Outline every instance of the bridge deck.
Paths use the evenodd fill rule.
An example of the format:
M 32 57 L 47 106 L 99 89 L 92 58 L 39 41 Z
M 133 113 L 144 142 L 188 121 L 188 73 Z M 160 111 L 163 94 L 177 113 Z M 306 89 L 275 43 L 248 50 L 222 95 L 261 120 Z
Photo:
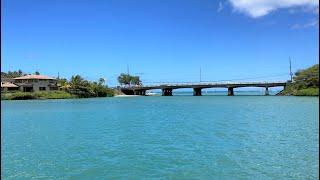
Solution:
M 120 87 L 122 88 L 120 89 L 135 90 L 142 90 L 161 89 L 169 89 L 188 88 L 201 88 L 199 89 L 206 88 L 226 88 L 251 87 L 271 87 L 282 86 L 286 86 L 288 82 L 280 81 L 276 82 L 226 82 L 212 83 L 208 82 L 204 83 L 187 83 L 167 84 L 161 84 L 142 86 Z

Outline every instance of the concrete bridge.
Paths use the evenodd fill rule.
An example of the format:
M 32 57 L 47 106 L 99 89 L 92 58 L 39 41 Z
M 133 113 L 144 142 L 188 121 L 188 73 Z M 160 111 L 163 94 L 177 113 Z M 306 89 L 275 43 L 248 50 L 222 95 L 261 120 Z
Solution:
M 172 92 L 174 89 L 185 88 L 193 88 L 193 95 L 196 96 L 200 96 L 202 95 L 201 90 L 205 88 L 227 88 L 228 90 L 228 96 L 233 96 L 234 94 L 234 88 L 247 87 L 260 87 L 265 88 L 265 95 L 269 95 L 269 91 L 268 88 L 271 87 L 275 87 L 282 86 L 285 88 L 288 83 L 291 83 L 288 81 L 278 81 L 276 82 L 210 82 L 188 83 L 166 84 L 159 84 L 143 86 L 142 86 L 120 87 L 120 89 L 124 94 L 131 95 L 146 95 L 146 90 L 161 89 L 162 91 L 162 96 L 172 96 Z

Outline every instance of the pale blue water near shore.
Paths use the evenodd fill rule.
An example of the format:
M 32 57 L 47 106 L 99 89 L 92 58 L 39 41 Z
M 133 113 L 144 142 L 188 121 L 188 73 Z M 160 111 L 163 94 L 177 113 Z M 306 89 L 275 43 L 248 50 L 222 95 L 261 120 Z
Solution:
M 61 100 L 1 101 L 1 147 L 2 158 L 1 175 L 2 179 L 29 179 L 33 178 L 54 179 L 148 179 L 152 178 L 169 179 L 318 179 L 319 157 L 318 153 L 319 127 L 319 107 L 318 98 L 314 97 L 239 96 L 230 97 L 226 96 L 174 96 L 170 97 L 128 97 Z

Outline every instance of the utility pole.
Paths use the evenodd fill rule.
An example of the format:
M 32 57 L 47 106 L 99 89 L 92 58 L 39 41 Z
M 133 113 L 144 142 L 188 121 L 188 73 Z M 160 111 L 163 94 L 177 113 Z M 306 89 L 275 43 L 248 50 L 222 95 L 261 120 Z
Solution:
M 201 66 L 200 69 L 200 83 L 202 81 L 201 76 Z
M 291 83 L 293 79 L 293 75 L 291 67 L 291 57 L 289 57 L 289 63 L 290 73 L 290 77 Z
M 129 72 L 129 65 L 127 64 L 127 74 L 129 76 L 129 73 L 131 73 Z M 131 80 L 130 80 L 130 82 L 129 82 L 129 87 L 131 87 Z M 131 79 L 131 78 L 130 78 Z

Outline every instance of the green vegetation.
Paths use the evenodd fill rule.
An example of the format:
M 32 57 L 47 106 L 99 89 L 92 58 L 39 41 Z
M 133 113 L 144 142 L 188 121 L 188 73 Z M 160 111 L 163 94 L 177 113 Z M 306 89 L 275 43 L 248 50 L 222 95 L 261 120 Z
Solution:
M 31 99 L 55 99 L 78 98 L 102 97 L 110 97 L 115 95 L 115 90 L 108 88 L 105 84 L 105 79 L 101 78 L 97 82 L 93 82 L 83 79 L 80 75 L 76 75 L 71 77 L 69 81 L 64 78 L 58 79 L 58 83 L 59 89 L 58 91 L 50 91 L 28 92 L 23 92 L 19 91 L 13 92 L 1 92 L 1 100 L 10 100 Z M 17 77 L 25 75 L 21 70 L 12 72 L 4 73 L 6 72 L 1 72 L 1 76 L 9 78 Z M 40 74 L 39 72 L 35 72 L 35 74 Z
M 63 91 L 59 91 L 41 92 L 25 92 L 15 91 L 17 92 L 13 92 L 1 93 L 1 100 L 17 100 L 36 99 L 67 99 L 74 98 L 76 97 L 67 92 Z
M 72 76 L 69 82 L 64 79 L 58 81 L 61 85 L 62 89 L 63 89 L 67 92 L 76 96 L 80 98 L 97 97 L 107 97 L 114 96 L 114 91 L 106 86 L 104 85 L 105 81 L 103 78 L 100 78 L 98 83 L 96 82 L 91 82 L 83 79 L 80 75 L 75 75 L 77 76 Z
M 13 78 L 20 77 L 26 75 L 26 73 L 23 73 L 22 70 L 17 70 L 19 71 L 15 71 L 11 72 L 13 71 L 8 71 L 7 73 L 5 72 L 1 72 L 1 78 Z
M 302 89 L 297 91 L 295 95 L 298 96 L 319 96 L 319 88 L 308 88 L 306 89 Z
M 11 71 L 5 72 L 1 72 L 1 78 L 14 78 L 24 76 L 28 74 L 19 69 L 18 71 Z M 41 74 L 37 71 L 33 74 L 38 75 L 39 75 Z
M 295 73 L 292 84 L 288 85 L 284 91 L 279 94 L 282 95 L 286 95 L 305 96 L 319 96 L 319 64 L 317 64 L 309 68 L 303 70 L 299 70 L 299 71 Z
M 123 73 L 122 72 L 118 78 L 118 82 L 122 85 L 141 85 L 141 81 L 139 76 L 132 76 L 128 74 Z

